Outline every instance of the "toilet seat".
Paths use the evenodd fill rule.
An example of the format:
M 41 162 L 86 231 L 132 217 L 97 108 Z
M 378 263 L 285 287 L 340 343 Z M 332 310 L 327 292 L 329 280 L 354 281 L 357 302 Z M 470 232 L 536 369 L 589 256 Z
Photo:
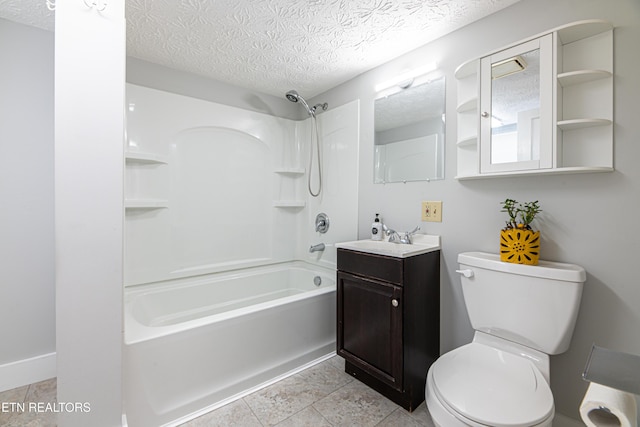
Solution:
M 443 355 L 431 366 L 435 396 L 447 407 L 456 412 L 459 417 L 470 420 L 478 424 L 497 427 L 520 427 L 537 425 L 552 416 L 554 412 L 553 396 L 546 380 L 534 364 L 522 356 L 517 356 L 511 353 L 479 343 L 473 342 Z

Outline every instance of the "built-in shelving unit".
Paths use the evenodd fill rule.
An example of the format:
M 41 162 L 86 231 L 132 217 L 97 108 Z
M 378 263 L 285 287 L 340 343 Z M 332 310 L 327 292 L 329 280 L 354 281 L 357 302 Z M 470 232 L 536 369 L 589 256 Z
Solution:
M 124 206 L 127 211 L 136 210 L 142 210 L 163 209 L 169 207 L 169 201 L 163 198 L 155 197 L 152 189 L 159 175 L 165 173 L 169 162 L 167 157 L 155 153 L 134 151 L 125 151 L 126 173 L 126 183 L 136 182 L 135 186 L 127 188 L 125 196 Z
M 305 168 L 289 167 L 282 167 L 274 170 L 275 173 L 280 176 L 281 180 L 280 185 L 281 190 L 280 199 L 274 201 L 273 206 L 277 208 L 281 208 L 298 209 L 306 207 L 306 202 L 297 198 L 296 194 L 298 179 L 304 176 L 306 171 Z
M 480 58 L 475 58 L 462 64 L 455 72 L 458 87 L 457 126 L 457 179 L 473 179 L 514 175 L 554 174 L 613 171 L 613 82 L 614 78 L 613 61 L 613 26 L 608 22 L 596 18 L 567 24 L 511 46 L 549 34 L 554 34 L 554 63 L 552 87 L 540 89 L 552 91 L 556 110 L 552 126 L 554 130 L 552 143 L 553 168 L 500 172 L 480 173 L 479 157 L 481 141 L 479 137 L 480 117 L 479 111 L 480 75 L 479 66 Z
M 478 153 L 479 119 L 479 86 L 478 82 L 479 76 L 479 59 L 474 59 L 459 66 L 455 73 L 457 81 L 458 97 L 461 101 L 457 107 L 457 134 L 458 138 L 456 142 L 458 162 L 458 174 L 470 175 L 471 174 L 477 174 L 479 158 Z

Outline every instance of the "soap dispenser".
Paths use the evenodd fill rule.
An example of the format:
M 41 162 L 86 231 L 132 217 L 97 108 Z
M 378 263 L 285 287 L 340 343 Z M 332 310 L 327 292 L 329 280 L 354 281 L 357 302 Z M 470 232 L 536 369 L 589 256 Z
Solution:
M 376 216 L 372 225 L 371 234 L 371 239 L 379 241 L 382 240 L 383 236 L 382 229 L 382 225 L 379 218 L 379 214 L 376 213 Z

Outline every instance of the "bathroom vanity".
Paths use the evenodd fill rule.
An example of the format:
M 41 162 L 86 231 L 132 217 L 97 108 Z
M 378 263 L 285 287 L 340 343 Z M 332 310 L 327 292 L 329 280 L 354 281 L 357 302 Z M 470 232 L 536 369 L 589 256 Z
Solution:
M 345 371 L 411 412 L 424 400 L 426 371 L 439 355 L 440 283 L 439 271 L 440 255 L 438 236 L 427 236 L 437 238 L 438 244 L 398 245 L 386 242 L 359 241 L 337 244 L 337 353 L 346 360 Z

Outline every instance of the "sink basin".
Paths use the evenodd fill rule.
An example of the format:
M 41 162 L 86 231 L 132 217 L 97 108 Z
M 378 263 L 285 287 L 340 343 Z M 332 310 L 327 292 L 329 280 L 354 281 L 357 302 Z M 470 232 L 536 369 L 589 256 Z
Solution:
M 347 242 L 336 243 L 335 247 L 367 253 L 402 258 L 413 256 L 440 249 L 440 236 L 417 234 L 413 236 L 413 244 L 404 244 L 390 243 L 387 241 L 375 241 L 370 239 Z

